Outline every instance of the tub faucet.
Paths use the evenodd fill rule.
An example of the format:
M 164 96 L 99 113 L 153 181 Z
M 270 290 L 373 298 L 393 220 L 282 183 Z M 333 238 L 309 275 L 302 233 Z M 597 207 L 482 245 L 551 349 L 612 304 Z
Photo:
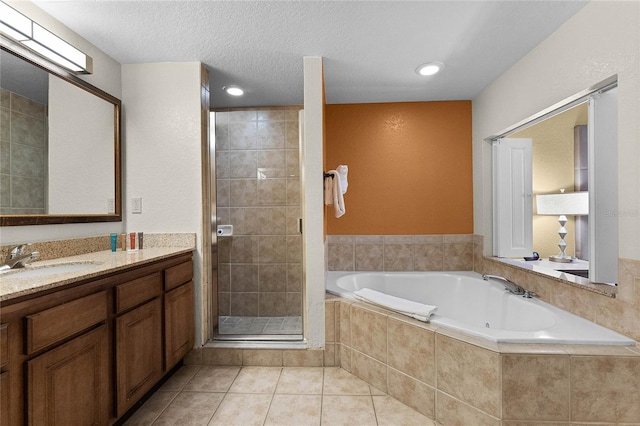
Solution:
M 9 269 L 20 268 L 24 267 L 33 260 L 39 258 L 40 254 L 36 251 L 32 252 L 26 251 L 27 244 L 20 244 L 12 249 L 9 253 L 5 259 L 4 264 L 0 265 L 0 271 Z
M 501 276 L 486 274 L 482 274 L 482 278 L 487 281 L 491 279 L 502 281 L 504 285 L 506 290 L 513 294 L 518 295 L 524 295 L 528 293 L 523 288 L 506 278 Z

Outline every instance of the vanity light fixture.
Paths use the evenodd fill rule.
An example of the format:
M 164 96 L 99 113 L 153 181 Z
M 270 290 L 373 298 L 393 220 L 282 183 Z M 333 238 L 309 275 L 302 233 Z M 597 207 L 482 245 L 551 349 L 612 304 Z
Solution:
M 439 62 L 429 62 L 419 66 L 416 70 L 416 73 L 423 76 L 431 76 L 436 74 L 444 68 L 444 64 Z
M 228 85 L 230 86 L 224 86 L 223 89 L 226 93 L 232 96 L 241 96 L 244 94 L 244 90 L 241 88 L 237 86 L 233 85 Z
M 0 33 L 5 36 L 20 43 L 40 56 L 76 74 L 90 74 L 92 71 L 93 59 L 21 13 L 17 11 L 3 2 L 0 2 Z

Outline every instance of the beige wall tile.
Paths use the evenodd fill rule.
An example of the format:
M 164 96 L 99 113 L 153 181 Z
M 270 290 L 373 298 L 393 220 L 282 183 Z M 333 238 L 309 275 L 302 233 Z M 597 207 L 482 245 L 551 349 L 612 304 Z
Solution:
M 285 235 L 276 235 L 274 236 L 259 236 L 259 245 L 260 261 L 264 263 L 282 263 L 287 261 L 287 241 Z
M 346 371 L 351 372 L 351 348 L 344 344 L 339 344 L 339 353 L 340 361 L 339 366 Z
M 231 207 L 246 207 L 257 206 L 257 181 L 254 179 L 230 179 L 229 182 L 230 204 Z
M 205 347 L 202 350 L 202 365 L 234 366 L 238 366 L 242 365 L 242 349 L 211 348 Z
M 203 363 L 202 352 L 203 347 L 193 347 L 187 354 L 183 360 L 183 361 L 185 365 L 202 365 Z
M 335 303 L 329 303 L 325 302 L 325 342 L 336 342 L 335 335 L 335 330 L 336 326 L 335 321 Z
M 344 344 L 351 345 L 351 303 L 340 303 L 340 321 L 339 328 L 340 332 L 339 341 Z
M 241 264 L 235 263 L 231 264 L 230 273 L 231 292 L 237 293 L 238 292 L 257 292 L 259 288 L 258 273 L 258 264 Z
M 383 267 L 385 271 L 413 271 L 414 267 L 413 256 L 414 258 L 414 252 L 413 237 L 411 236 L 396 237 L 392 236 L 385 236 L 384 241 L 384 263 Z
M 435 389 L 423 383 L 392 368 L 388 368 L 388 394 L 405 404 L 415 409 L 422 414 L 433 419 L 435 418 Z
M 444 258 L 443 260 L 444 264 L 443 269 L 449 271 L 469 271 L 473 269 L 473 242 L 461 243 L 449 243 L 445 242 L 443 246 L 444 248 Z
M 285 127 L 285 147 L 287 148 L 294 149 L 299 147 L 299 125 L 297 121 L 297 116 L 295 121 L 290 120 L 286 122 Z
M 442 271 L 444 268 L 444 247 L 442 243 L 420 243 L 416 242 L 414 246 L 414 269 L 417 271 Z
M 370 384 L 385 392 L 387 391 L 387 366 L 384 364 L 356 350 L 352 350 L 351 373 Z
M 501 426 L 574 426 L 578 425 L 577 423 L 563 422 L 558 422 L 536 421 L 503 421 Z M 608 426 L 604 424 L 588 423 L 589 426 Z M 609 425 L 610 426 L 614 425 Z
M 257 183 L 257 203 L 262 206 L 267 205 L 286 205 L 286 179 L 282 178 L 283 179 L 260 179 Z
M 640 421 L 640 357 L 591 357 L 573 356 L 571 360 L 571 409 L 573 421 L 591 421 L 629 423 Z
M 285 169 L 286 161 L 286 151 L 281 149 L 277 150 L 261 150 L 257 151 L 257 163 L 258 171 L 262 178 L 286 178 L 286 173 Z
M 437 334 L 436 338 L 437 384 L 438 389 L 458 398 L 496 417 L 500 416 L 501 410 L 500 355 L 464 342 Z
M 284 148 L 285 144 L 285 124 L 283 121 L 284 111 L 259 111 L 257 134 L 257 147 L 260 149 L 271 149 Z M 278 115 L 282 115 L 279 121 L 270 121 Z M 262 121 L 259 114 L 263 114 Z
M 283 292 L 287 290 L 287 265 L 284 263 L 275 263 L 273 264 L 260 264 L 259 269 L 259 287 L 261 292 Z
M 286 293 L 280 292 L 259 292 L 259 316 L 264 317 L 280 317 L 287 316 L 287 306 Z
M 302 237 L 299 235 L 287 235 L 286 238 L 286 261 L 293 263 L 302 263 Z
M 243 365 L 248 366 L 274 366 L 278 367 L 283 365 L 283 350 L 262 350 L 258 349 L 254 350 L 249 349 L 245 349 L 243 352 Z
M 515 355 L 502 355 L 502 379 L 503 419 L 517 420 L 556 421 L 570 421 L 570 365 L 569 356 Z
M 370 311 L 359 307 L 353 306 L 351 310 L 351 347 L 374 358 L 379 361 L 387 363 L 387 319 L 386 315 Z
M 230 315 L 235 316 L 259 316 L 259 293 L 255 292 L 256 293 L 230 293 Z
M 354 271 L 354 247 L 353 243 L 328 243 L 328 263 L 330 271 Z
M 437 392 L 436 403 L 436 415 L 435 420 L 443 425 L 452 426 L 501 426 L 500 420 L 491 416 L 452 397 L 442 392 Z
M 328 367 L 332 367 L 339 366 L 339 359 L 336 363 L 336 348 L 340 345 L 330 344 L 325 344 L 323 366 Z
M 388 362 L 389 366 L 405 373 L 421 381 L 434 386 L 435 384 L 435 333 L 389 317 L 388 326 Z
M 323 363 L 324 355 L 322 350 L 283 350 L 283 365 L 286 367 L 322 367 Z
M 380 242 L 375 243 L 373 238 L 371 239 L 364 239 L 361 237 L 357 237 L 355 244 L 355 270 L 360 271 L 383 271 L 384 251 L 384 245 L 381 238 L 377 238 Z

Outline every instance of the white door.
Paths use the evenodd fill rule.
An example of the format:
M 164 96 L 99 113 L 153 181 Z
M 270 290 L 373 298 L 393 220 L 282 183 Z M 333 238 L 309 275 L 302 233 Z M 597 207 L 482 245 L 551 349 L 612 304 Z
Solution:
M 608 283 L 616 283 L 618 278 L 617 274 L 618 266 L 618 181 L 617 119 L 618 115 L 617 106 L 617 87 L 605 92 L 593 95 L 589 100 L 589 192 L 594 195 L 589 197 L 589 241 L 590 249 L 589 278 L 591 282 Z
M 532 256 L 532 236 L 533 220 L 532 197 L 532 139 L 524 138 L 502 138 L 493 142 L 492 152 L 493 160 L 494 185 L 493 190 L 494 211 L 493 222 L 494 255 L 500 257 L 517 257 Z

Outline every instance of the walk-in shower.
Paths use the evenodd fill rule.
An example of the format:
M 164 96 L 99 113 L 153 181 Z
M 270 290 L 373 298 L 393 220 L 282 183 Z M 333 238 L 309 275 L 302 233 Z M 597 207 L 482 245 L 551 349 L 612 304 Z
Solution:
M 224 235 L 217 235 L 217 321 L 216 340 L 302 340 L 302 241 L 300 231 L 301 203 L 300 157 L 298 112 L 302 107 L 275 107 L 234 110 L 219 110 L 212 112 L 211 123 L 215 123 L 215 135 L 212 141 L 215 147 L 215 193 L 216 207 L 212 225 L 215 229 L 220 225 L 233 225 L 232 235 L 229 227 L 225 227 Z

